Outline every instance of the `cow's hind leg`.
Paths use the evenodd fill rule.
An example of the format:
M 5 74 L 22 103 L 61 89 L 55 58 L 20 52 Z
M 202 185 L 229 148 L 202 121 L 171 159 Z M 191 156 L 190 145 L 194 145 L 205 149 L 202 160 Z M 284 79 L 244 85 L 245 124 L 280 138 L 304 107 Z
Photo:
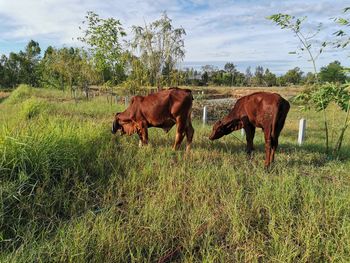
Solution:
M 245 128 L 246 138 L 247 144 L 246 151 L 249 157 L 250 157 L 252 152 L 254 149 L 253 142 L 255 134 L 255 130 L 256 130 L 255 126 L 249 123 L 245 125 L 244 130 Z
M 189 152 L 191 147 L 191 145 L 193 138 L 194 133 L 194 129 L 192 125 L 191 120 L 189 120 L 185 130 L 187 142 L 186 145 L 186 151 Z
M 270 159 L 270 163 L 274 162 L 274 156 L 278 146 L 278 138 L 271 138 L 271 150 Z
M 265 168 L 268 168 L 270 164 L 271 148 L 271 131 L 268 127 L 268 129 L 264 129 L 265 145 Z
M 174 150 L 178 150 L 180 146 L 181 142 L 182 142 L 185 135 L 186 126 L 186 122 L 180 117 L 177 117 L 176 120 L 176 132 L 175 143 L 173 147 Z

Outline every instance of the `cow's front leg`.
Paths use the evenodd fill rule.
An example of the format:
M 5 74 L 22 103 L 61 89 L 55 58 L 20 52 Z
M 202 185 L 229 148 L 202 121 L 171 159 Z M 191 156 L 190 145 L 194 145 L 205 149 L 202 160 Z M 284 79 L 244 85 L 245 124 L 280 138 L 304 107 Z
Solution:
M 185 132 L 186 124 L 182 118 L 180 117 L 179 116 L 176 120 L 176 132 L 175 143 L 173 147 L 174 150 L 178 150 L 183 139 L 185 135 Z
M 139 146 L 147 145 L 148 143 L 148 129 L 147 124 L 146 124 L 142 122 L 141 122 L 137 125 L 139 126 L 138 133 L 140 141 L 139 142 Z

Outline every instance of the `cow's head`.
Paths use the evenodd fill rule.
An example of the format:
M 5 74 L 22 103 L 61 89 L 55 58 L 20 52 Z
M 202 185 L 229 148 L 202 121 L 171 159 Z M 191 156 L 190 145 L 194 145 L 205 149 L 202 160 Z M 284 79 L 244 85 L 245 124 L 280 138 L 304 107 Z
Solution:
M 114 120 L 112 126 L 112 131 L 111 129 L 112 134 L 116 134 L 118 130 L 119 131 L 120 130 L 123 135 L 123 130 L 122 126 L 120 122 L 119 115 L 121 113 L 116 113 L 114 117 Z
M 121 116 L 121 113 L 116 113 L 114 119 L 112 126 L 112 134 L 116 134 L 119 130 L 121 134 L 122 135 L 126 134 L 131 135 L 138 131 L 138 127 L 137 123 L 129 119 L 126 119 Z
M 241 121 L 239 119 L 235 119 L 233 120 L 228 118 L 224 118 L 224 119 L 217 121 L 213 126 L 212 131 L 209 137 L 210 140 L 215 140 L 220 138 L 230 133 L 240 126 Z

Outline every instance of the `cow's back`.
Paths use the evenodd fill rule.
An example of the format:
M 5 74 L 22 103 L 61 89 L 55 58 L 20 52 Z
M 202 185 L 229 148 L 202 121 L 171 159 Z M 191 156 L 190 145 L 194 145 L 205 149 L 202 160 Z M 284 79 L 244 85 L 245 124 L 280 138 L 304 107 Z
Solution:
M 170 93 L 170 101 L 171 107 L 170 111 L 171 115 L 175 117 L 183 114 L 187 116 L 190 113 L 192 106 L 193 97 L 191 91 L 192 90 L 186 89 L 170 88 L 172 89 L 169 89 Z
M 279 110 L 280 104 L 285 104 L 285 102 L 289 103 L 277 93 L 261 92 L 257 92 L 241 98 L 237 102 L 241 108 L 242 115 L 246 115 L 252 123 L 258 127 L 261 127 L 263 123 L 269 119 L 273 120 L 276 116 Z
M 138 111 L 141 116 L 148 122 L 150 126 L 157 126 L 162 127 L 164 123 L 170 123 L 175 120 L 178 116 L 183 115 L 187 116 L 192 106 L 192 95 L 190 90 L 184 90 L 176 88 L 170 88 L 172 89 L 163 90 L 159 92 L 151 94 L 147 96 L 137 96 L 133 99 L 136 104 L 134 108 Z

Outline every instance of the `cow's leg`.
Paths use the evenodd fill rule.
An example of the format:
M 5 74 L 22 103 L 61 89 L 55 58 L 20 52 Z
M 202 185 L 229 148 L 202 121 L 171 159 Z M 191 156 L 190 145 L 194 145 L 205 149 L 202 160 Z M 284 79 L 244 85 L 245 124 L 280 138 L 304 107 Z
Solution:
M 142 147 L 143 143 L 142 142 L 142 136 L 141 132 L 138 132 L 139 140 L 139 147 Z
M 148 143 L 148 130 L 147 126 L 143 126 L 145 127 L 142 127 L 141 131 L 142 137 L 142 141 L 143 145 L 147 145 Z
M 192 125 L 191 120 L 189 120 L 185 131 L 186 135 L 187 142 L 186 145 L 186 151 L 189 152 L 190 150 L 193 137 L 194 133 L 194 129 Z
M 270 159 L 270 163 L 274 162 L 274 156 L 278 146 L 278 138 L 272 138 L 271 143 L 271 152 Z
M 140 139 L 139 144 L 139 146 L 146 145 L 148 144 L 148 131 L 147 124 L 146 124 L 142 122 L 138 123 L 139 128 L 138 130 L 138 134 Z
M 173 147 L 174 150 L 178 150 L 183 139 L 185 134 L 186 126 L 186 122 L 181 117 L 177 117 L 176 120 L 176 132 L 175 143 Z
M 253 142 L 255 134 L 255 130 L 256 130 L 255 126 L 250 123 L 247 123 L 244 127 L 246 135 L 247 146 L 246 151 L 249 156 L 251 156 L 251 154 L 254 149 Z
M 271 148 L 271 132 L 270 128 L 266 128 L 268 129 L 264 129 L 265 145 L 265 168 L 269 168 L 268 167 L 270 164 Z

